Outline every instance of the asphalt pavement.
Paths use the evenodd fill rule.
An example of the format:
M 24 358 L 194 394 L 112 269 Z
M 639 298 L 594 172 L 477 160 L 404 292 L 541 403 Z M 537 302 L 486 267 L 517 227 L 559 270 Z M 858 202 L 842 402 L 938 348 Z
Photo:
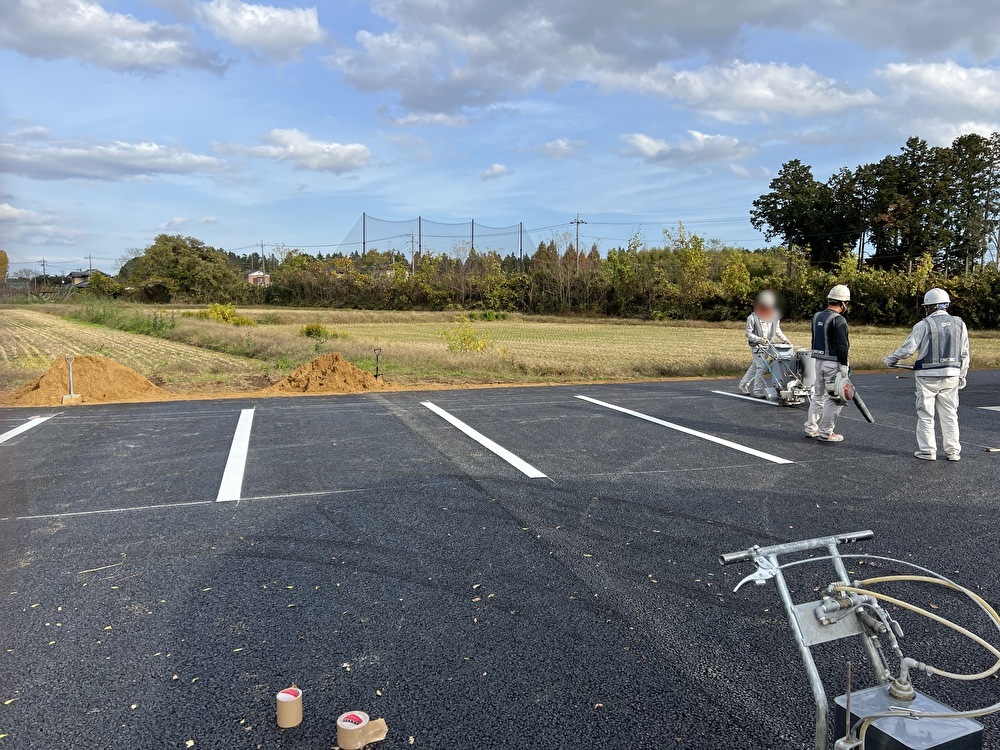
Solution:
M 718 554 L 751 546 L 871 528 L 877 537 L 848 550 L 911 559 L 996 597 L 1000 502 L 1000 452 L 1000 392 L 1000 372 L 974 372 L 962 397 L 963 461 L 916 461 L 911 375 L 861 375 L 855 381 L 878 421 L 871 426 L 849 405 L 838 425 L 847 442 L 827 446 L 803 436 L 804 408 L 780 408 L 713 392 L 736 390 L 733 381 L 698 381 L 0 410 L 0 748 L 333 748 L 336 716 L 353 708 L 386 719 L 391 732 L 379 748 L 811 748 L 813 701 L 774 586 L 731 589 L 753 567 L 720 568 Z M 978 671 L 991 663 L 984 653 L 922 620 L 904 616 L 906 649 L 942 668 Z M 922 676 L 917 688 L 960 709 L 995 703 L 997 680 L 967 684 Z M 840 694 L 846 658 L 854 661 L 855 689 L 872 684 L 857 644 L 838 641 L 816 653 L 831 696 Z M 990 635 L 982 619 L 957 597 L 910 586 L 897 592 Z M 293 730 L 276 728 L 273 695 L 293 682 L 304 690 L 304 723 Z M 791 574 L 794 595 L 807 599 L 834 576 L 826 566 L 807 566 Z M 1000 721 L 986 718 L 988 748 L 1000 748 Z M 896 567 L 855 561 L 859 576 Z

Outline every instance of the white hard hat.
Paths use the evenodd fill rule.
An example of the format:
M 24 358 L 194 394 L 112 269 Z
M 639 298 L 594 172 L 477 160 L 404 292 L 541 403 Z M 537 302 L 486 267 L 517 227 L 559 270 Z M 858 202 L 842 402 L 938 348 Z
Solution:
M 851 297 L 849 288 L 845 285 L 840 284 L 833 287 L 828 294 L 828 300 L 831 300 L 841 302 L 850 302 Z
M 945 290 L 938 288 L 932 288 L 926 292 L 922 304 L 925 306 L 932 306 L 942 304 L 950 304 L 950 297 Z

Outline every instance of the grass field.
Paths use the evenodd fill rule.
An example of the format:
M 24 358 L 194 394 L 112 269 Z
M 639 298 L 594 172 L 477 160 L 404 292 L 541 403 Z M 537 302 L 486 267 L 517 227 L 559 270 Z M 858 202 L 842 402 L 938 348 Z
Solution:
M 192 392 L 219 389 L 235 390 L 260 386 L 267 381 L 262 363 L 183 344 L 65 320 L 55 315 L 47 315 L 34 308 L 0 309 L 0 391 L 12 390 L 37 377 L 50 367 L 54 359 L 68 355 L 99 354 L 116 360 L 173 390 Z
M 191 308 L 158 308 L 175 322 L 164 340 L 65 319 L 64 314 L 80 314 L 80 305 L 49 305 L 0 309 L 0 388 L 9 389 L 37 375 L 55 358 L 67 354 L 99 353 L 124 363 L 172 390 L 182 392 L 241 391 L 259 387 L 322 353 L 338 351 L 363 369 L 374 367 L 373 348 L 381 348 L 381 361 L 388 380 L 400 385 L 462 384 L 644 379 L 675 376 L 735 375 L 743 372 L 750 358 L 740 323 L 712 324 L 677 321 L 655 322 L 629 320 L 511 316 L 503 320 L 457 322 L 455 313 L 357 311 L 273 308 L 241 310 L 260 324 L 253 327 L 239 327 L 182 315 Z M 852 330 L 853 364 L 858 369 L 880 369 L 882 356 L 896 348 L 909 331 L 902 329 L 859 328 Z M 1000 367 L 1000 332 L 976 332 L 973 337 L 973 359 L 976 367 Z M 482 352 L 449 351 L 443 333 L 464 327 L 483 348 Z M 808 345 L 808 327 L 804 322 L 785 325 L 786 334 L 797 344 Z M 299 330 L 309 322 L 323 324 L 331 335 L 323 341 L 304 337 Z

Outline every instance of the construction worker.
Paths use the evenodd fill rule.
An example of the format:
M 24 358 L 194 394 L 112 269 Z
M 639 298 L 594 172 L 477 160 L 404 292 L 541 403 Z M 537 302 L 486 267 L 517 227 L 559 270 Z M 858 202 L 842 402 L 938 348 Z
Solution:
M 844 285 L 836 285 L 829 291 L 826 308 L 815 315 L 812 324 L 812 346 L 816 368 L 816 376 L 813 395 L 805 425 L 806 436 L 828 443 L 843 443 L 844 437 L 835 432 L 836 423 L 844 405 L 837 402 L 827 393 L 827 383 L 841 373 L 848 376 L 850 370 L 849 363 L 850 343 L 847 323 L 844 316 L 851 298 L 849 288 Z
M 764 376 L 767 371 L 767 367 L 764 358 L 771 343 L 791 343 L 781 330 L 777 299 L 773 291 L 766 290 L 759 293 L 755 300 L 752 312 L 746 322 L 745 334 L 754 359 L 739 384 L 741 393 L 750 395 L 752 386 L 752 394 L 758 398 L 766 398 Z
M 950 461 L 959 461 L 961 452 L 958 418 L 959 391 L 965 388 L 970 361 L 970 349 L 968 331 L 962 319 L 947 312 L 951 301 L 947 291 L 933 287 L 924 295 L 923 304 L 926 317 L 915 325 L 911 333 L 901 347 L 883 359 L 886 365 L 891 367 L 915 354 L 917 358 L 913 366 L 915 378 L 916 406 L 918 417 L 916 432 L 918 449 L 913 455 L 919 459 L 933 461 L 937 459 L 937 445 L 935 431 L 935 412 L 940 420 L 944 455 Z

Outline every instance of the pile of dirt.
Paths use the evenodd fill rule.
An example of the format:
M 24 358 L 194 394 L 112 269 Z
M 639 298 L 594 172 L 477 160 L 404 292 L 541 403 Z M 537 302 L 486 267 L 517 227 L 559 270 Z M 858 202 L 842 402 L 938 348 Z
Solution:
M 338 353 L 323 355 L 314 360 L 299 367 L 283 380 L 266 389 L 265 393 L 278 394 L 311 393 L 354 393 L 383 389 L 384 384 L 370 373 L 360 369 L 346 360 Z
M 75 393 L 80 394 L 84 403 L 98 403 L 149 400 L 168 397 L 168 394 L 134 370 L 102 356 L 88 355 L 74 357 L 73 368 Z M 69 394 L 68 368 L 66 362 L 61 359 L 55 362 L 48 371 L 35 382 L 12 394 L 8 400 L 12 405 L 37 406 L 61 405 L 63 396 Z

